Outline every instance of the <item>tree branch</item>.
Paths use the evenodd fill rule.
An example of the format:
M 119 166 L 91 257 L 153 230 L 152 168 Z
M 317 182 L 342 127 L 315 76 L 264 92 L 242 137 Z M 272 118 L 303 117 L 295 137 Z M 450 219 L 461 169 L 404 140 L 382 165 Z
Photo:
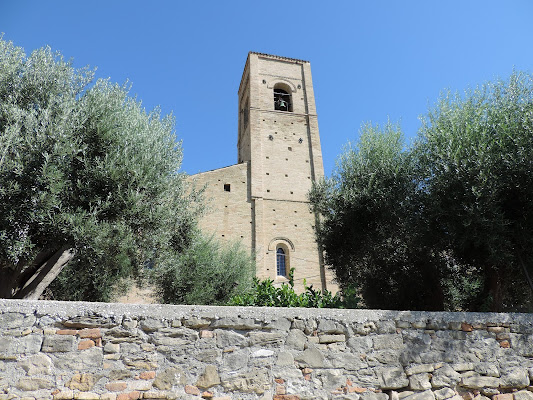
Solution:
M 43 292 L 59 274 L 65 266 L 74 256 L 76 252 L 73 248 L 65 245 L 56 252 L 45 262 L 40 266 L 30 279 L 27 280 L 23 288 L 18 291 L 13 297 L 21 299 L 32 299 L 37 300 Z

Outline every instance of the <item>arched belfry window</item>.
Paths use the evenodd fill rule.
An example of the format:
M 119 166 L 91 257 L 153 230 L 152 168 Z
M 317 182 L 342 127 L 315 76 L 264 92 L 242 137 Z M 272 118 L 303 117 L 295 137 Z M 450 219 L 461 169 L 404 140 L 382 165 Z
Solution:
M 276 258 L 277 276 L 287 276 L 287 261 L 285 251 L 282 247 L 278 247 L 276 251 Z
M 275 110 L 284 111 L 292 111 L 292 109 L 291 94 L 285 90 L 280 88 L 275 87 L 274 90 L 274 108 Z

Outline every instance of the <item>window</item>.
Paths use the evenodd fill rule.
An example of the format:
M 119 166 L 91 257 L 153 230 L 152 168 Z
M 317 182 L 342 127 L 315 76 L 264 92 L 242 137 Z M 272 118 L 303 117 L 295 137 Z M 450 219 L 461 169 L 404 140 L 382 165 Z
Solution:
M 285 252 L 282 247 L 278 247 L 276 253 L 276 257 L 277 275 L 280 276 L 286 276 L 286 257 Z
M 229 192 L 230 192 L 230 184 L 224 184 L 224 191 Z
M 275 110 L 284 111 L 292 111 L 291 95 L 285 90 L 278 88 L 274 88 L 274 108 Z

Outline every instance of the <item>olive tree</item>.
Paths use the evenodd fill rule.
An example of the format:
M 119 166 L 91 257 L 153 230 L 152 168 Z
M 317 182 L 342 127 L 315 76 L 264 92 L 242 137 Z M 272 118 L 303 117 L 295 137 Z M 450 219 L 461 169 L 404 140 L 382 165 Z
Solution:
M 89 69 L 78 69 L 48 48 L 39 49 L 26 56 L 23 50 L 0 38 L 0 298 L 37 298 L 62 270 L 70 270 L 70 282 L 75 290 L 70 296 L 81 299 L 108 299 L 110 286 L 119 278 L 137 274 L 148 261 L 156 265 L 162 255 L 183 250 L 190 245 L 199 207 L 197 193 L 187 188 L 184 175 L 179 172 L 182 156 L 181 144 L 175 140 L 173 116 L 162 117 L 158 110 L 147 113 L 136 100 L 128 96 L 128 88 L 101 79 L 91 86 L 93 71 Z
M 317 226 L 317 238 L 325 248 L 327 262 L 335 272 L 341 286 L 355 285 L 361 292 L 368 307 L 391 308 L 471 310 L 532 310 L 533 303 L 531 275 L 533 271 L 533 78 L 523 73 L 513 73 L 508 80 L 486 84 L 461 96 L 445 93 L 424 119 L 416 141 L 411 147 L 406 147 L 397 128 L 389 125 L 383 128 L 365 126 L 356 146 L 348 146 L 340 157 L 337 169 L 333 176 L 313 188 L 309 198 L 322 216 L 322 223 Z

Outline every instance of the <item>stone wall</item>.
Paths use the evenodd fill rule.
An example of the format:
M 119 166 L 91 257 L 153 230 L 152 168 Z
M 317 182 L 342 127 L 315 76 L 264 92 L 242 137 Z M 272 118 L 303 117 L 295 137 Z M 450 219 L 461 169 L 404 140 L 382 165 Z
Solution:
M 435 313 L 356 310 L 330 310 L 111 304 L 0 300 L 0 400 L 23 399 L 135 400 L 140 399 L 267 399 L 286 400 L 309 399 L 404 400 L 487 400 L 532 400 L 533 350 L 533 316 L 522 314 Z

